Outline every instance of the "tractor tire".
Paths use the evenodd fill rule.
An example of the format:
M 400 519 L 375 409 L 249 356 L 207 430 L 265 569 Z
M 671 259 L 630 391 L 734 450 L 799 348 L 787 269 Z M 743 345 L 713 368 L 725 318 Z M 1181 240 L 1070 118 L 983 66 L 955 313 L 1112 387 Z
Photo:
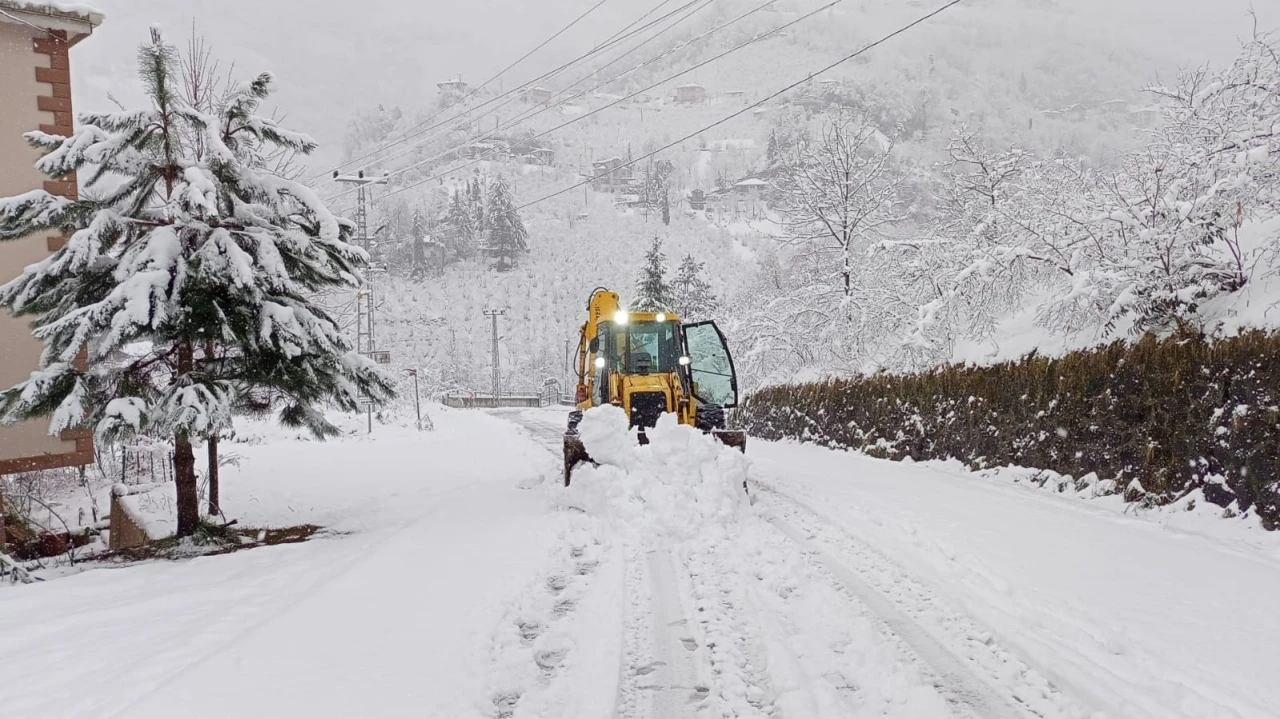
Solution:
M 725 415 L 725 410 L 719 405 L 706 404 L 698 407 L 695 419 L 695 427 L 703 432 L 711 432 L 724 429 L 726 420 Z

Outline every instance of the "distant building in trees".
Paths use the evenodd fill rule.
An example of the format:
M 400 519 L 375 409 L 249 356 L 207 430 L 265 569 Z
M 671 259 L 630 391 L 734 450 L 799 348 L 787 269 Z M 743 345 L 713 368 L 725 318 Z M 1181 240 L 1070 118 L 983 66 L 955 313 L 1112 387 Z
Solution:
M 530 150 L 522 156 L 527 164 L 541 165 L 548 166 L 554 165 L 556 156 L 556 152 L 552 149 L 544 147 L 538 147 Z
M 793 100 L 792 104 L 803 109 L 812 114 L 820 112 L 827 107 L 828 103 L 824 98 L 811 95 L 804 95 Z
M 705 102 L 707 98 L 707 91 L 704 86 L 694 83 L 678 86 L 675 91 L 675 102 L 686 104 L 695 104 Z
M 460 79 L 448 80 L 437 83 L 438 90 L 443 94 L 450 94 L 463 95 L 468 91 L 469 85 Z
M 626 164 L 622 158 L 617 156 L 598 161 L 592 162 L 592 187 L 598 191 L 605 192 L 621 192 L 633 190 L 636 183 L 632 167 Z
M 540 86 L 524 90 L 521 98 L 526 102 L 532 104 L 544 104 L 550 101 L 554 94 L 552 90 Z
M 1156 107 L 1146 107 L 1134 111 L 1130 113 L 1130 117 L 1134 125 L 1141 128 L 1149 128 L 1154 127 L 1158 124 L 1160 116 L 1160 109 Z

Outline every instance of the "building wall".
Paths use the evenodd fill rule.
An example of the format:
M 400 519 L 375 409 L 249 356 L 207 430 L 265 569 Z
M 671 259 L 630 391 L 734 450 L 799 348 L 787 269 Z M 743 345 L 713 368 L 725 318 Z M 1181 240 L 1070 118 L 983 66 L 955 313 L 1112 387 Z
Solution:
M 7 197 L 41 188 L 65 196 L 76 196 L 75 180 L 49 181 L 33 167 L 40 154 L 28 146 L 22 134 L 35 129 L 66 135 L 72 131 L 68 46 L 65 32 L 42 33 L 31 27 L 0 22 L 0 126 L 0 197 Z M 93 457 L 91 436 L 85 431 L 70 431 L 59 437 L 50 436 L 45 419 L 16 425 L 0 426 L 0 474 L 90 463 Z M 0 309 L 0 388 L 8 388 L 26 378 L 38 365 L 42 345 L 31 336 L 28 319 L 17 319 Z M 25 266 L 41 260 L 63 243 L 61 236 L 46 233 L 14 241 L 0 242 L 0 283 L 16 278 Z

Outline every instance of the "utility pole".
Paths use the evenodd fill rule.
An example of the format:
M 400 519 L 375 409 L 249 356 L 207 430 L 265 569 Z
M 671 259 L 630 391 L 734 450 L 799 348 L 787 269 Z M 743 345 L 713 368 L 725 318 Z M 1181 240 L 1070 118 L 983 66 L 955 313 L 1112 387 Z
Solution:
M 376 350 L 374 266 L 370 265 L 366 267 L 363 273 L 363 288 L 357 295 L 356 348 L 357 352 L 371 358 Z M 356 245 L 372 255 L 373 241 L 368 231 L 369 185 L 388 185 L 387 177 L 367 177 L 362 169 L 356 175 L 341 175 L 335 170 L 332 178 L 338 183 L 355 185 L 357 189 L 356 222 L 357 228 L 357 236 L 353 238 Z M 366 406 L 368 421 L 368 433 L 372 432 L 372 402 L 370 398 L 361 398 Z
M 505 315 L 505 310 L 495 309 L 484 310 L 484 315 L 492 319 L 492 352 L 493 374 L 493 405 L 495 409 L 499 407 L 500 385 L 499 352 L 498 323 L 498 318 Z

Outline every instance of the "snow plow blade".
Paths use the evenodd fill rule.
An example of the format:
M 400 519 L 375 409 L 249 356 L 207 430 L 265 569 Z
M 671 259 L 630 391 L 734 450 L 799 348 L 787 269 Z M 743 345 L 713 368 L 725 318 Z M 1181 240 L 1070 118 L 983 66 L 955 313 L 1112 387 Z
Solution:
M 564 486 L 570 486 L 573 469 L 580 463 L 592 461 L 580 437 L 576 431 L 565 432 L 563 445 L 564 463 Z M 726 446 L 735 448 L 744 453 L 746 449 L 746 433 L 739 430 L 714 430 L 710 433 Z M 639 433 L 639 444 L 648 444 L 647 437 L 643 431 Z
M 724 444 L 729 447 L 735 448 L 744 453 L 746 449 L 747 436 L 745 432 L 740 430 L 713 430 L 712 434 Z
M 591 462 L 590 458 L 581 439 L 576 431 L 568 431 L 564 436 L 564 487 L 570 485 L 572 471 L 580 462 Z

